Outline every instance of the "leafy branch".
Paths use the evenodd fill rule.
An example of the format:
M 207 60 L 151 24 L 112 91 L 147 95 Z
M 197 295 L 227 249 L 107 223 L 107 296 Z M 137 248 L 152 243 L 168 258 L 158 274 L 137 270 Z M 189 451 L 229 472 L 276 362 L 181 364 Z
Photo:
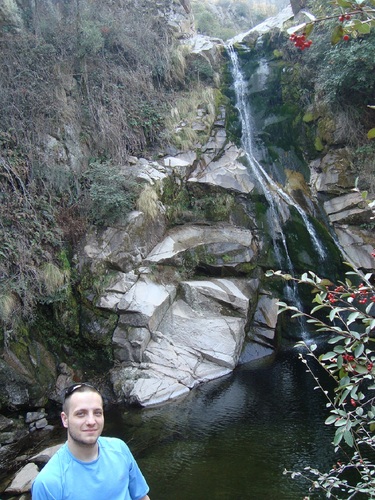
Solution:
M 329 414 L 325 422 L 335 428 L 333 443 L 336 454 L 339 450 L 346 458 L 345 463 L 339 460 L 326 474 L 308 466 L 304 472 L 284 471 L 293 478 L 302 477 L 309 480 L 311 485 L 310 490 L 319 489 L 323 490 L 328 498 L 338 498 L 342 493 L 346 494 L 345 498 L 352 498 L 359 493 L 366 494 L 371 498 L 375 496 L 375 467 L 370 458 L 375 451 L 375 440 L 373 436 L 375 429 L 375 355 L 373 347 L 375 332 L 375 291 L 372 273 L 364 275 L 348 263 L 351 269 L 346 275 L 345 281 L 334 284 L 329 280 L 321 278 L 312 272 L 305 273 L 299 279 L 280 271 L 268 271 L 266 275 L 310 286 L 314 295 L 312 302 L 313 306 L 310 312 L 301 311 L 297 307 L 283 302 L 279 302 L 279 314 L 290 310 L 293 318 L 304 316 L 307 322 L 313 324 L 317 332 L 327 334 L 330 350 L 319 355 L 317 343 L 298 342 L 304 349 L 304 354 L 300 354 L 300 358 L 316 382 L 316 387 L 326 395 Z M 326 390 L 309 362 L 312 359 L 320 365 L 334 383 L 333 395 Z M 357 472 L 355 484 L 347 480 L 348 470 Z M 371 256 L 375 257 L 375 250 Z

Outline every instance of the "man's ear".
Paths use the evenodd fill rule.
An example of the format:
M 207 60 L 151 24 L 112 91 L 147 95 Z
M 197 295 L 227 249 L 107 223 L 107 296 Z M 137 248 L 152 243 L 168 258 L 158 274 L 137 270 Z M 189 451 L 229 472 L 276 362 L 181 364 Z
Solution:
M 61 418 L 63 426 L 66 428 L 68 427 L 68 416 L 64 413 L 66 412 L 61 412 Z

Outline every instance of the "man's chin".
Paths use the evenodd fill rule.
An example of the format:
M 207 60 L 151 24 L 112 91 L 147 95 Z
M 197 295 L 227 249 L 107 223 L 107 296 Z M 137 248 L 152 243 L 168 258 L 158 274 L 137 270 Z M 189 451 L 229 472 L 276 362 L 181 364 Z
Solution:
M 84 435 L 82 438 L 82 442 L 87 444 L 88 445 L 92 445 L 96 444 L 99 436 L 95 433 L 96 434 Z
M 82 446 L 93 446 L 97 443 L 99 436 L 97 433 L 90 433 L 90 434 L 78 436 L 71 436 L 72 441 L 73 441 Z

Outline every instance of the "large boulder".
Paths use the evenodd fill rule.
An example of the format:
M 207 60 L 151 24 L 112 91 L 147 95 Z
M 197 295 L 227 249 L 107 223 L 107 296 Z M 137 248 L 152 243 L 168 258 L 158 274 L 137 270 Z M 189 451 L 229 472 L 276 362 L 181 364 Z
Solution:
M 359 192 L 352 192 L 336 197 L 324 202 L 324 208 L 329 218 L 330 222 L 344 224 L 364 224 L 369 223 L 373 214 L 369 205 Z
M 214 266 L 223 266 L 234 267 L 239 264 L 253 262 L 257 259 L 259 252 L 259 244 L 252 231 L 247 229 L 236 227 L 229 224 L 220 223 L 211 225 L 187 225 L 174 228 L 168 232 L 165 238 L 153 248 L 145 260 L 148 264 L 157 264 L 182 265 L 188 254 L 196 264 L 208 264 Z
M 311 173 L 310 184 L 314 193 L 326 193 L 338 195 L 344 194 L 355 185 L 355 174 L 352 170 L 351 165 L 351 161 L 345 149 L 328 152 L 322 157 L 315 160 L 310 164 Z
M 336 225 L 335 230 L 339 244 L 343 252 L 346 261 L 351 263 L 358 268 L 366 271 L 373 272 L 374 268 L 374 259 L 371 255 L 375 247 L 375 237 L 373 232 L 353 226 L 344 224 L 342 225 Z
M 222 153 L 219 158 L 211 159 L 211 157 L 204 155 L 202 160 L 198 164 L 197 168 L 193 172 L 187 181 L 219 186 L 225 189 L 246 194 L 250 193 L 254 188 L 254 184 L 251 178 L 248 168 L 240 161 L 244 156 L 244 152 L 240 150 L 233 144 L 227 144 L 224 148 Z M 215 150 L 221 147 L 220 138 L 224 145 L 225 137 L 225 130 L 223 135 L 218 133 L 212 138 L 212 148 Z M 206 150 L 210 147 L 210 143 L 207 144 Z
M 126 329 L 126 318 L 122 317 L 123 326 L 122 337 L 123 346 L 129 358 L 111 371 L 111 380 L 118 400 L 146 406 L 167 401 L 185 394 L 199 383 L 219 377 L 233 370 L 237 363 L 242 349 L 251 310 L 250 296 L 256 296 L 258 280 L 220 279 L 207 279 L 181 282 L 177 295 L 160 320 L 158 324 L 154 323 L 150 329 L 150 322 L 140 330 Z M 120 345 L 117 334 L 116 343 Z

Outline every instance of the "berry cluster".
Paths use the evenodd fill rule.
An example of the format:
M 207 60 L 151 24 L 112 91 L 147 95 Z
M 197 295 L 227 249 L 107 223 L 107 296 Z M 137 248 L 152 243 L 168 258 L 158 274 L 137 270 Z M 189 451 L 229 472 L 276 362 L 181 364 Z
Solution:
M 343 14 L 339 16 L 339 21 L 342 22 L 350 20 L 351 18 L 350 14 Z
M 345 23 L 343 22 L 348 21 L 351 19 L 351 15 L 348 13 L 346 13 L 341 15 L 340 14 L 339 18 L 338 18 L 341 23 Z M 350 37 L 348 34 L 344 34 L 342 38 L 343 38 L 344 41 L 349 41 Z
M 304 32 L 302 35 L 298 35 L 294 32 L 289 38 L 289 40 L 295 44 L 293 45 L 301 50 L 303 50 L 310 47 L 312 43 L 312 40 L 308 40 L 306 39 L 306 35 Z
M 357 300 L 359 304 L 365 304 L 370 302 L 375 303 L 375 294 L 371 291 L 369 287 L 362 283 L 361 283 L 355 291 L 345 290 L 344 286 L 338 286 L 331 290 L 327 286 L 327 299 L 332 305 L 343 299 L 342 294 L 344 293 L 349 294 L 345 296 L 350 297 L 349 303 L 354 301 L 352 300 Z
M 366 304 L 369 300 L 370 301 L 375 303 L 375 295 L 373 295 L 369 294 L 369 291 L 367 287 L 362 283 L 361 283 L 358 288 L 357 292 L 350 294 L 353 299 L 357 298 L 358 299 L 358 303 L 362 304 Z

